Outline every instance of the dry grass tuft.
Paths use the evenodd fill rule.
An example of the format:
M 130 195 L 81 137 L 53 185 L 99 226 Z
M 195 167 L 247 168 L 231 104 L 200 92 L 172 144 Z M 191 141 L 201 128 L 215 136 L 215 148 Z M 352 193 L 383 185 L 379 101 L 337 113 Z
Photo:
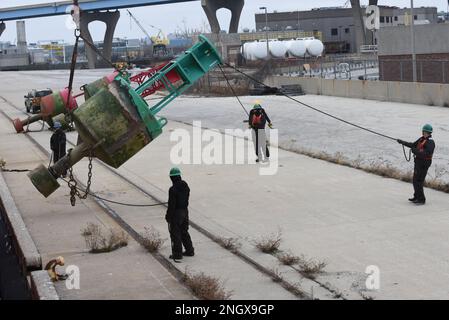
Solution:
M 237 238 L 219 238 L 217 241 L 222 247 L 232 252 L 236 252 L 242 245 Z
M 306 277 L 311 279 L 315 279 L 318 274 L 323 273 L 324 269 L 327 265 L 327 262 L 318 260 L 311 259 L 307 259 L 303 254 L 299 259 L 298 265 L 300 269 L 300 273 L 304 275 Z
M 279 254 L 277 257 L 280 262 L 284 265 L 290 266 L 299 263 L 300 259 L 299 257 L 287 252 L 285 253 Z
M 285 286 L 286 289 L 291 292 L 297 296 L 302 298 L 306 297 L 306 295 L 303 291 L 299 282 L 294 284 L 287 283 Z
M 122 247 L 127 246 L 128 242 L 128 235 L 123 231 L 118 231 L 113 229 L 109 229 L 107 233 L 105 234 L 100 226 L 96 224 L 92 223 L 88 223 L 86 227 L 81 230 L 81 234 L 85 239 L 86 245 L 90 250 L 91 253 L 99 253 L 110 252 L 118 249 Z
M 275 234 L 271 234 L 267 236 L 262 237 L 259 239 L 255 241 L 255 245 L 260 251 L 264 253 L 271 254 L 276 253 L 279 249 L 282 239 L 282 235 L 280 230 Z
M 152 227 L 145 227 L 144 230 L 145 230 L 141 235 L 142 240 L 142 244 L 147 251 L 151 253 L 158 252 L 161 247 L 166 240 L 167 239 L 162 239 L 160 234 L 155 228 L 151 226 Z
M 282 276 L 282 273 L 276 268 L 274 268 L 270 270 L 271 277 L 273 281 L 274 282 L 278 283 L 283 281 L 284 280 Z
M 192 291 L 194 295 L 200 299 L 205 300 L 229 300 L 232 295 L 232 292 L 226 292 L 224 287 L 218 278 L 213 277 L 205 275 L 203 272 L 196 274 L 191 274 L 186 270 L 184 273 L 183 281 Z

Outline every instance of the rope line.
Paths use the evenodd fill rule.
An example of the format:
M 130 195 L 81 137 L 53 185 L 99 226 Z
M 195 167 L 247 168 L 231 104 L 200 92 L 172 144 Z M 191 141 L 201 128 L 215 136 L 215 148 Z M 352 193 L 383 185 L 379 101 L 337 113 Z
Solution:
M 397 141 L 397 138 L 392 137 L 362 126 L 351 122 L 336 116 L 324 111 L 305 103 L 300 101 L 285 93 L 280 90 L 279 91 L 282 95 L 293 101 L 306 107 L 322 114 L 349 125 L 357 128 L 371 133 L 391 140 Z M 254 82 L 259 84 L 267 88 L 271 88 L 271 87 L 240 70 L 233 66 L 227 63 L 225 63 L 226 66 L 245 76 Z
M 245 112 L 249 117 L 249 113 L 244 106 L 240 99 L 236 93 L 224 71 L 220 64 L 218 65 L 229 87 L 234 95 Z

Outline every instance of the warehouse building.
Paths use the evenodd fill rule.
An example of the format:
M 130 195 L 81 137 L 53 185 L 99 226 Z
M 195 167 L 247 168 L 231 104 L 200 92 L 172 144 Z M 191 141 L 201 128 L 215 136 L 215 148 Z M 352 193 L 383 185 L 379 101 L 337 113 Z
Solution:
M 302 31 L 321 32 L 327 53 L 352 53 L 357 52 L 355 23 L 354 22 L 353 12 L 351 8 L 330 7 L 313 9 L 309 11 L 277 12 L 268 13 L 267 16 L 263 13 L 255 14 L 256 27 L 257 31 L 265 31 L 267 27 L 269 31 L 295 30 Z M 380 6 L 380 27 L 408 25 L 411 20 L 410 13 L 410 9 L 386 6 Z M 436 7 L 423 7 L 414 9 L 414 20 L 419 24 L 427 23 L 433 24 L 438 22 L 438 15 Z

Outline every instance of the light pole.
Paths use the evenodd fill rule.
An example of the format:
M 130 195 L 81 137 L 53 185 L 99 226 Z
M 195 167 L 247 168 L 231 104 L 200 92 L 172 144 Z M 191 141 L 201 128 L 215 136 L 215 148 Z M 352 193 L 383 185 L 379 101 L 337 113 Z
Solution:
M 342 51 L 342 33 L 341 35 L 342 31 L 342 26 L 340 26 L 338 27 L 339 39 L 339 52 L 341 55 Z
M 300 36 L 299 31 L 300 33 L 300 13 L 299 8 L 297 12 L 298 16 L 297 29 L 297 38 L 301 37 Z
M 414 5 L 413 0 L 411 0 L 411 25 L 410 23 L 411 29 L 411 40 L 412 54 L 412 58 L 413 78 L 413 82 L 416 82 L 417 80 L 417 67 L 416 58 L 415 41 L 414 22 Z
M 270 55 L 269 48 L 269 44 L 268 27 L 268 20 L 267 7 L 262 7 L 258 8 L 261 10 L 265 10 L 265 27 L 266 37 L 267 55 L 267 59 L 269 59 Z

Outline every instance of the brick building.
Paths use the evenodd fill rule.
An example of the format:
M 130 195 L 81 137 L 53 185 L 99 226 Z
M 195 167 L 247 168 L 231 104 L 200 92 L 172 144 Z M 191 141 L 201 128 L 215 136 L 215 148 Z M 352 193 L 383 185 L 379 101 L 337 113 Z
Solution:
M 449 24 L 439 24 L 415 25 L 415 48 L 417 64 L 417 82 L 440 83 L 449 83 Z M 413 72 L 411 40 L 411 31 L 409 26 L 398 26 L 381 28 L 378 35 L 379 45 L 379 72 L 380 80 L 387 81 L 413 81 Z

